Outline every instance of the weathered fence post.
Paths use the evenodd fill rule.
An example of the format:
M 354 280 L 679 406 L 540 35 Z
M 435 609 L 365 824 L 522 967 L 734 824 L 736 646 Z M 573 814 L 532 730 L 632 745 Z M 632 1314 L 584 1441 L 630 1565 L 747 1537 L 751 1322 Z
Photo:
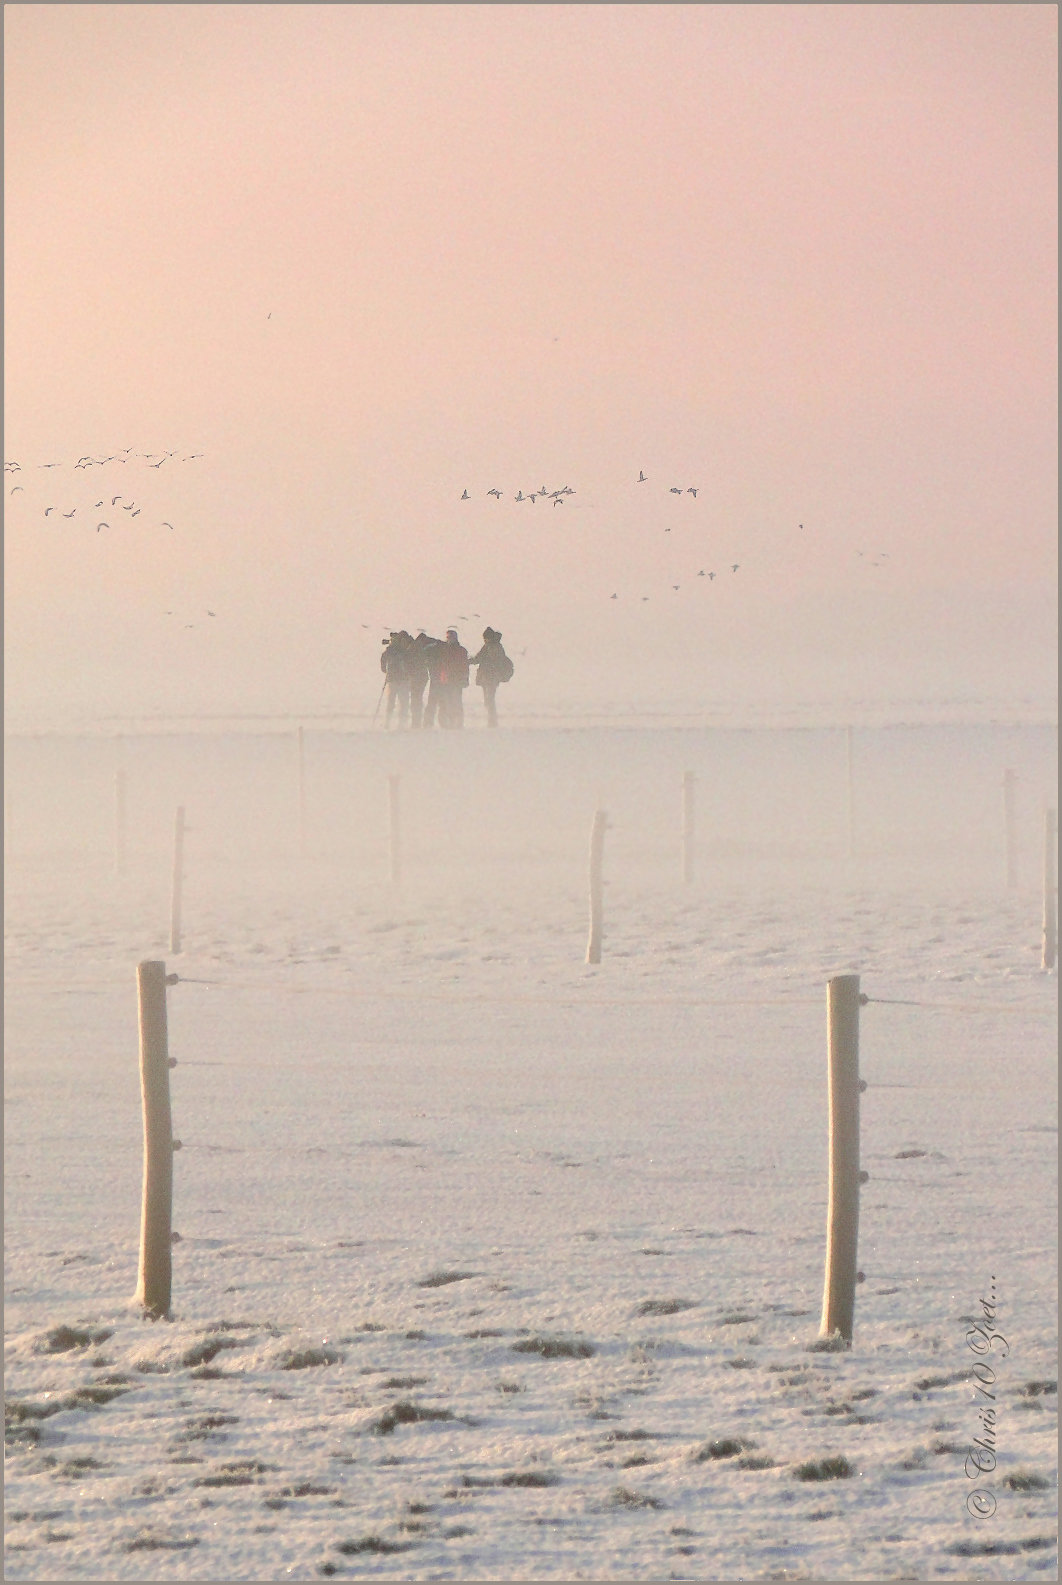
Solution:
M 399 798 L 400 778 L 398 774 L 391 774 L 388 779 L 389 783 L 389 847 L 390 877 L 392 884 L 398 885 L 401 878 L 401 844 Z
M 860 1088 L 858 1055 L 860 992 L 860 976 L 843 974 L 828 982 L 829 1191 L 824 1296 L 820 1334 L 825 1337 L 838 1333 L 850 1345 L 853 1333 L 861 1173 L 859 1163 L 859 1104 Z
M 603 883 L 602 870 L 604 836 L 606 825 L 606 813 L 599 809 L 594 814 L 591 832 L 589 862 L 589 888 L 590 918 L 589 935 L 586 958 L 587 964 L 598 964 L 601 960 Z
M 1042 969 L 1049 970 L 1055 966 L 1057 949 L 1056 862 L 1056 810 L 1049 809 L 1045 813 L 1044 826 L 1043 926 Z
M 170 1103 L 166 992 L 167 978 L 165 962 L 148 960 L 139 963 L 137 972 L 144 1153 L 142 1215 L 138 1280 L 135 1299 L 152 1320 L 167 1316 L 170 1309 L 172 1272 L 172 1194 L 174 1145 Z
M 116 873 L 124 873 L 126 858 L 126 774 L 124 768 L 118 768 L 115 772 L 115 848 L 114 857 Z
M 170 947 L 172 953 L 177 954 L 181 952 L 181 917 L 183 874 L 183 857 L 185 826 L 185 806 L 179 806 L 176 812 L 172 877 Z
M 853 859 L 856 853 L 855 785 L 854 778 L 854 728 L 849 724 L 846 728 L 847 817 L 847 857 Z
M 304 729 L 301 723 L 297 729 L 297 777 L 298 811 L 297 840 L 299 857 L 305 856 L 306 846 L 306 807 Z
M 1004 772 L 1003 786 L 1004 802 L 1007 888 L 1014 890 L 1017 886 L 1017 847 L 1015 805 L 1015 794 L 1016 774 L 1011 768 Z
M 693 771 L 685 771 L 683 775 L 682 790 L 682 870 L 683 882 L 687 884 L 692 882 L 694 874 L 695 793 L 695 777 Z

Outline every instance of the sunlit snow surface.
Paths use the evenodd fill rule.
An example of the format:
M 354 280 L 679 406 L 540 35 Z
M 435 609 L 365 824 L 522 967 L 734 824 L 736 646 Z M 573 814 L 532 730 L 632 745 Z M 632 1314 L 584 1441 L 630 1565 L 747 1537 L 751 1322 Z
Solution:
M 856 854 L 848 857 L 846 741 L 842 732 L 545 731 L 422 735 L 306 734 L 300 857 L 297 752 L 292 737 L 17 740 L 8 744 L 6 1192 L 7 1577 L 12 1579 L 1035 1578 L 1056 1573 L 1056 977 L 1040 970 L 1041 811 L 1056 785 L 1053 730 L 937 727 L 859 731 L 852 744 Z M 850 1353 L 815 1352 L 822 1296 L 826 1190 L 825 988 L 838 972 L 859 972 L 871 1001 L 861 1015 L 863 1200 L 855 1342 Z M 141 1161 L 135 967 L 151 956 L 182 976 L 168 994 L 176 1156 L 173 1321 L 144 1323 L 128 1303 L 136 1281 Z M 604 960 L 586 967 L 586 847 L 597 802 L 607 808 Z M 995 1283 L 994 1400 L 977 1393 L 967 1335 Z M 171 842 L 175 806 L 187 807 L 182 953 L 169 953 Z M 697 874 L 683 886 L 678 837 L 682 770 L 697 773 Z M 1018 886 L 1005 886 L 1002 773 L 1017 770 Z M 401 885 L 389 882 L 387 776 L 400 774 Z M 993 1407 L 997 1468 L 971 1481 L 963 1466 Z M 128 817 L 124 871 L 114 863 L 114 776 L 123 769 Z M 833 1459 L 850 1473 L 800 1480 L 801 1466 Z M 990 1517 L 968 1512 L 975 1489 L 996 1502 Z

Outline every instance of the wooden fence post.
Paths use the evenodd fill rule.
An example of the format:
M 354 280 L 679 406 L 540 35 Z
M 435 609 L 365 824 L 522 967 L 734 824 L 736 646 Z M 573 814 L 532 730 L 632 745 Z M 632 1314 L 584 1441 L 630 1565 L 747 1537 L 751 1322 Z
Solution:
M 847 820 L 847 855 L 849 859 L 854 859 L 856 852 L 855 790 L 854 775 L 854 728 L 849 724 L 846 728 Z
M 389 847 L 390 877 L 392 884 L 398 885 L 401 878 L 401 859 L 399 793 L 400 778 L 398 774 L 391 774 L 388 779 L 389 783 Z
M 860 1184 L 862 1180 L 859 1164 L 859 1104 L 860 1088 L 858 1055 L 860 992 L 860 976 L 843 974 L 828 981 L 829 1191 L 824 1296 L 820 1333 L 824 1338 L 838 1332 L 847 1344 L 852 1343 L 856 1281 Z
M 1018 883 L 1017 876 L 1017 850 L 1015 804 L 1015 794 L 1016 774 L 1011 768 L 1004 772 L 1003 784 L 1006 852 L 1006 881 L 1008 889 L 1015 889 Z
M 124 768 L 118 768 L 115 772 L 115 853 L 114 857 L 116 873 L 124 873 L 126 859 L 126 774 Z
M 1055 967 L 1057 948 L 1056 861 L 1056 810 L 1049 809 L 1045 813 L 1044 826 L 1043 926 L 1042 968 L 1047 971 Z
M 169 1315 L 172 1274 L 172 1194 L 174 1145 L 170 1104 L 165 962 L 148 960 L 139 963 L 137 972 L 144 1153 L 142 1215 L 138 1280 L 135 1299 L 152 1320 Z
M 602 876 L 603 847 L 606 824 L 606 813 L 599 809 L 594 814 L 591 832 L 589 862 L 589 888 L 590 918 L 589 935 L 586 958 L 587 964 L 599 964 L 601 960 L 603 883 Z
M 301 723 L 297 729 L 297 771 L 298 815 L 297 838 L 299 857 L 305 856 L 306 846 L 306 807 L 304 729 Z
M 682 870 L 683 882 L 687 884 L 692 882 L 694 874 L 695 795 L 695 777 L 693 771 L 685 771 L 683 775 L 682 792 Z
M 175 954 L 181 953 L 181 916 L 183 877 L 183 857 L 185 826 L 185 806 L 179 806 L 176 812 L 172 876 L 170 950 Z

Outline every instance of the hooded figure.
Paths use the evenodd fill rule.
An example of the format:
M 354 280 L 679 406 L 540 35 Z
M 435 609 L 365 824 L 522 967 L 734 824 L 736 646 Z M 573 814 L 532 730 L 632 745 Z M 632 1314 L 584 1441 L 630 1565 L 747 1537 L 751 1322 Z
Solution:
M 439 725 L 444 728 L 463 728 L 463 705 L 462 694 L 469 681 L 469 659 L 467 650 L 461 645 L 456 630 L 447 629 L 446 639 L 433 653 L 434 671 L 429 660 L 429 669 L 432 679 L 432 691 L 436 694 Z M 429 694 L 429 715 L 431 712 L 431 694 Z
M 489 627 L 483 631 L 484 643 L 476 655 L 472 657 L 470 663 L 477 666 L 477 683 L 483 691 L 488 727 L 498 727 L 495 699 L 498 685 L 511 679 L 514 671 L 513 664 L 501 645 L 501 633 Z

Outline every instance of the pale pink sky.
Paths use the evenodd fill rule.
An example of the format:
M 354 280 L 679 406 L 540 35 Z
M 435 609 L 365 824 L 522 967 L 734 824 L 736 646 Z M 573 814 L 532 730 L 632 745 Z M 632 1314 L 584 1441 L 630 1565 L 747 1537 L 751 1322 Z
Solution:
M 376 701 L 378 635 L 389 625 L 502 629 L 520 660 L 520 701 L 922 694 L 1052 694 L 1056 560 L 1056 7 L 1046 5 L 78 6 L 6 6 L 6 457 L 23 468 L 5 473 L 9 723 L 44 723 L 63 707 L 99 717 L 143 710 L 362 710 Z M 560 508 L 512 499 L 541 485 L 576 489 Z M 132 462 L 74 471 L 76 460 L 126 447 Z M 135 520 L 110 501 L 119 492 L 141 505 Z M 177 450 L 159 470 L 134 454 Z

